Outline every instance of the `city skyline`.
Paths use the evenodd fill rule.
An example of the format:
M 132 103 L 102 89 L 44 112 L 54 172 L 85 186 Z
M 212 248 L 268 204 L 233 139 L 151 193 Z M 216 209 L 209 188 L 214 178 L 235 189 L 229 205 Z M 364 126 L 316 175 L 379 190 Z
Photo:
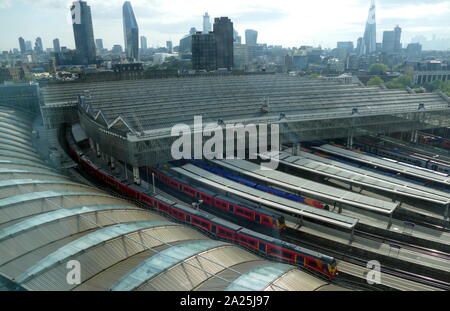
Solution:
M 258 42 L 289 47 L 304 45 L 321 45 L 325 48 L 334 48 L 337 41 L 352 41 L 356 43 L 357 37 L 363 37 L 368 8 L 370 4 L 370 0 L 342 0 L 338 4 L 328 0 L 323 0 L 320 5 L 305 2 L 301 13 L 291 9 L 299 4 L 292 1 L 280 1 L 275 4 L 265 0 L 257 2 L 246 0 L 226 5 L 217 1 L 193 1 L 191 6 L 176 0 L 170 5 L 159 0 L 131 0 L 142 34 L 150 38 L 149 46 L 165 46 L 166 40 L 172 40 L 177 44 L 192 26 L 202 30 L 203 15 L 207 10 L 212 19 L 216 17 L 227 16 L 233 21 L 235 28 L 240 34 L 244 34 L 245 29 L 256 29 L 259 34 Z M 18 38 L 22 37 L 27 41 L 40 36 L 44 42 L 44 48 L 51 47 L 53 38 L 59 38 L 62 46 L 75 47 L 67 10 L 72 1 L 56 1 L 44 0 L 34 3 L 28 0 L 20 0 L 14 1 L 0 0 L 0 28 L 12 20 L 16 20 L 15 14 L 21 13 L 30 22 L 42 15 L 37 13 L 47 12 L 46 24 L 42 25 L 41 19 L 29 27 L 15 24 L 14 31 L 4 34 L 0 49 L 7 50 L 18 48 Z M 429 1 L 409 1 L 405 5 L 403 1 L 377 0 L 377 42 L 382 42 L 382 31 L 391 29 L 398 24 L 404 28 L 402 43 L 409 43 L 414 36 L 421 35 L 431 38 L 434 34 L 439 38 L 448 37 L 448 27 L 444 21 L 450 17 L 450 3 L 441 0 Z M 121 7 L 124 1 L 90 0 L 95 37 L 104 39 L 105 48 L 110 48 L 115 44 L 125 45 L 122 39 L 117 38 L 116 31 L 121 31 Z M 310 12 L 320 9 L 320 19 Z M 330 23 L 323 23 L 323 20 L 330 20 Z M 296 29 L 290 31 L 283 29 Z

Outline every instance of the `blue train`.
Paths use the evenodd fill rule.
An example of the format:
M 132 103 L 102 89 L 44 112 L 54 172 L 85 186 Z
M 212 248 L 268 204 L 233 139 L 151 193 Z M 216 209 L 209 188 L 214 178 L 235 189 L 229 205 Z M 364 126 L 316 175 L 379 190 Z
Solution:
M 258 184 L 247 179 L 233 174 L 226 171 L 217 167 L 213 167 L 201 161 L 197 160 L 190 160 L 189 162 L 199 167 L 212 173 L 226 178 L 244 185 L 253 188 L 284 198 L 294 201 L 302 203 L 316 208 L 323 209 L 325 208 L 325 205 L 318 201 L 308 198 L 290 193 L 274 188 Z

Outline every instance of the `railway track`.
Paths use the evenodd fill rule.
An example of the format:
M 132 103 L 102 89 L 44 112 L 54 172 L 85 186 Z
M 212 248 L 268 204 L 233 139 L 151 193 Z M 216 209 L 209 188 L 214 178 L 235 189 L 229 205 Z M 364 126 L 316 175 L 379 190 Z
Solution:
M 400 290 L 450 290 L 450 283 L 434 279 L 398 269 L 385 267 L 381 267 L 381 279 L 384 286 L 395 289 Z M 367 265 L 367 261 L 361 258 L 359 258 L 334 250 L 305 241 L 291 235 L 288 235 L 283 238 L 288 242 L 294 243 L 298 245 L 310 248 L 336 258 L 338 262 L 339 272 L 361 278 L 366 282 L 366 275 L 369 270 L 366 266 Z

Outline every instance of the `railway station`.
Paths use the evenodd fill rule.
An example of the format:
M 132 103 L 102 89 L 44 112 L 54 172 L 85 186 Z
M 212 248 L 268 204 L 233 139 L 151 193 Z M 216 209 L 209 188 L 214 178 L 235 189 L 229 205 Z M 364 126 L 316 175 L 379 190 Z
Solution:
M 255 74 L 218 74 L 101 82 L 49 83 L 38 88 L 37 97 L 40 112 L 25 111 L 19 107 L 0 107 L 0 251 L 5 254 L 0 263 L 0 285 L 9 289 L 40 290 L 139 290 L 248 291 L 259 290 L 304 291 L 366 290 L 450 290 L 449 174 L 386 155 L 376 155 L 361 149 L 360 137 L 388 137 L 399 133 L 420 150 L 419 136 L 424 132 L 450 127 L 450 99 L 443 93 L 415 93 L 412 89 L 392 90 L 376 86 L 366 87 L 354 78 L 321 79 L 284 74 L 259 73 Z M 172 135 L 173 127 L 184 124 L 195 133 L 194 119 L 202 116 L 203 124 L 224 128 L 228 125 L 258 125 L 256 136 L 262 132 L 260 124 L 280 126 L 278 150 L 259 150 L 256 159 L 174 159 L 170 148 L 178 137 Z M 72 259 L 88 267 L 79 284 L 68 284 L 65 279 L 66 263 Z M 367 284 L 367 262 L 377 260 L 383 264 L 381 284 Z M 233 140 L 236 153 L 250 154 L 250 144 L 241 145 Z M 262 170 L 260 164 L 268 160 L 278 163 L 277 169 Z M 201 137 L 203 147 L 208 137 Z

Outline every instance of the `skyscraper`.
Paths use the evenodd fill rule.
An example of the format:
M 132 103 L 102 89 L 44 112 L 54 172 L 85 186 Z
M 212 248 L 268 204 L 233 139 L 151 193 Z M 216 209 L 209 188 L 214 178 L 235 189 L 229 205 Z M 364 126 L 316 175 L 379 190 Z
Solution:
M 27 53 L 28 52 L 33 50 L 32 46 L 32 42 L 31 41 L 26 41 L 25 43 Z
M 211 32 L 207 34 L 203 34 L 202 32 L 198 32 L 192 36 L 192 62 L 194 70 L 201 70 L 212 71 L 217 69 L 217 62 L 216 43 L 215 34 Z
M 208 34 L 211 30 L 211 26 L 210 17 L 207 12 L 206 12 L 204 16 L 203 17 L 203 32 L 204 34 Z
M 402 49 L 401 38 L 402 29 L 397 25 L 394 29 L 395 36 L 394 51 L 397 53 L 401 52 Z
M 256 30 L 248 29 L 245 32 L 246 44 L 249 45 L 257 45 L 257 41 L 258 33 Z
M 168 53 L 172 53 L 173 51 L 173 45 L 172 41 L 166 41 L 166 47 L 168 51 Z
M 216 44 L 216 54 L 217 68 L 225 68 L 231 70 L 233 66 L 234 59 L 233 38 L 233 24 L 228 17 L 222 17 L 218 18 L 215 18 L 214 27 L 214 33 Z
M 233 37 L 234 43 L 241 44 L 241 39 L 242 39 L 238 32 L 234 29 L 233 33 Z
M 57 39 L 57 38 L 53 40 L 53 49 L 55 53 L 57 53 L 61 52 L 60 44 L 59 39 Z
M 348 53 L 352 53 L 354 49 L 354 43 L 350 41 L 345 41 L 347 42 L 337 42 L 337 49 L 345 50 Z
M 395 50 L 395 32 L 393 31 L 384 31 L 383 34 L 383 38 L 382 49 L 384 53 L 393 53 Z
M 94 64 L 96 61 L 96 48 L 94 40 L 93 26 L 92 23 L 91 10 L 85 1 L 74 1 L 71 9 L 72 19 L 74 34 L 76 49 L 80 57 L 80 62 L 84 64 Z
M 145 36 L 141 36 L 140 38 L 141 44 L 141 48 L 142 50 L 146 50 L 148 49 L 147 38 Z
M 371 54 L 375 52 L 376 52 L 376 11 L 375 0 L 372 0 L 368 18 L 365 30 L 363 41 L 362 50 L 362 54 Z
M 21 37 L 19 39 L 20 52 L 23 54 L 25 54 L 27 49 L 26 48 L 25 40 Z
M 179 49 L 180 53 L 187 53 L 192 52 L 192 36 L 197 32 L 195 27 L 192 27 L 189 32 L 189 34 L 183 37 L 180 41 L 179 45 Z
M 130 2 L 126 1 L 123 6 L 123 24 L 124 34 L 125 50 L 127 58 L 134 60 L 139 60 L 139 30 L 135 16 Z
M 35 48 L 34 48 L 36 53 L 39 54 L 43 53 L 43 46 L 42 39 L 39 37 L 37 37 L 35 43 Z
M 104 49 L 103 40 L 101 39 L 96 39 L 95 42 L 97 51 L 100 52 Z

